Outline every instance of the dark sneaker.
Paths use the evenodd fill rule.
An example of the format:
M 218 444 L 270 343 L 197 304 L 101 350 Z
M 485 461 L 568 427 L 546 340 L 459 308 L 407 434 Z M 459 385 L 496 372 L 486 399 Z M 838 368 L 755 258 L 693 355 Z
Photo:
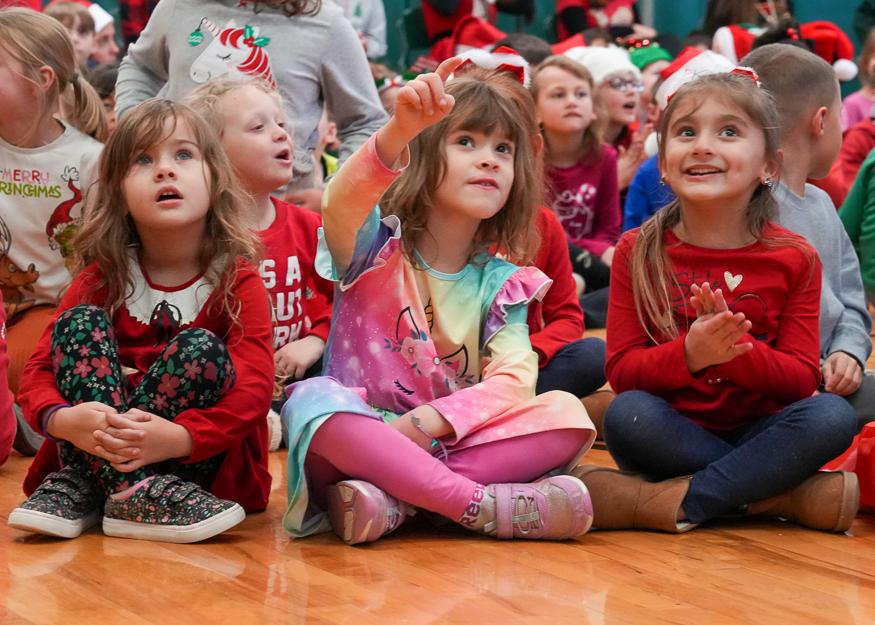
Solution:
M 203 540 L 228 530 L 245 519 L 245 512 L 239 504 L 217 498 L 194 483 L 186 482 L 174 475 L 160 475 L 145 479 L 121 495 L 117 494 L 107 498 L 104 509 L 103 531 L 108 536 L 175 543 L 189 543 Z
M 99 522 L 101 509 L 105 497 L 96 478 L 68 467 L 48 475 L 32 495 L 9 515 L 8 524 L 15 528 L 45 535 L 67 538 L 74 538 Z

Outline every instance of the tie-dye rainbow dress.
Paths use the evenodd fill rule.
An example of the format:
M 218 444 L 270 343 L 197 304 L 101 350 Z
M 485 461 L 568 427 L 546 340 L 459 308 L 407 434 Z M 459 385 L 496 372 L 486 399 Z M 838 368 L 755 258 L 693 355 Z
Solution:
M 415 269 L 402 252 L 400 244 L 401 222 L 393 215 L 381 219 L 378 207 L 369 213 L 357 233 L 351 263 L 342 277 L 337 274 L 325 241 L 321 237 L 316 263 L 320 275 L 337 282 L 330 338 L 326 347 L 324 376 L 300 382 L 286 389 L 291 394 L 281 413 L 289 426 L 288 482 L 289 506 L 283 525 L 292 535 L 303 536 L 330 528 L 325 513 L 311 504 L 303 462 L 313 433 L 327 418 L 340 411 L 389 421 L 423 404 L 431 405 L 453 426 L 454 432 L 443 439 L 449 452 L 498 440 L 555 429 L 593 428 L 579 401 L 570 394 L 558 393 L 534 397 L 538 366 L 528 338 L 527 307 L 530 301 L 542 298 L 552 282 L 537 269 L 517 266 L 487 255 L 453 275 L 430 269 L 420 256 Z M 394 173 L 383 167 L 373 152 L 373 139 L 346 166 L 369 166 L 373 171 L 363 177 L 378 184 Z M 589 448 L 587 444 L 573 463 Z

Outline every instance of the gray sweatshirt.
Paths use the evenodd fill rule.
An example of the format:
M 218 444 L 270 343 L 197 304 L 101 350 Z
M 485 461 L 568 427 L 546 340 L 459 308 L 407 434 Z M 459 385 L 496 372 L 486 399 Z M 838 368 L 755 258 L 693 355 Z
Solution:
M 805 198 L 797 197 L 784 183 L 779 183 L 775 191 L 775 196 L 780 205 L 778 222 L 784 227 L 804 237 L 816 249 L 822 264 L 822 282 L 820 324 L 821 358 L 824 359 L 834 352 L 843 351 L 855 358 L 863 369 L 872 349 L 871 337 L 872 321 L 866 305 L 859 262 L 850 240 L 838 216 L 834 205 L 826 193 L 813 185 L 805 184 Z
M 287 116 L 292 125 L 295 150 L 295 189 L 315 187 L 312 178 L 315 163 L 311 154 L 318 141 L 317 127 L 324 105 L 336 123 L 341 144 L 339 156 L 341 164 L 387 121 L 360 40 L 339 6 L 332 2 L 323 2 L 319 14 L 290 17 L 266 5 L 245 8 L 240 0 L 162 0 L 156 7 L 146 27 L 121 63 L 116 89 L 116 109 L 119 116 L 146 99 L 157 96 L 177 101 L 211 77 L 230 73 L 239 76 L 258 76 L 274 81 L 284 102 Z

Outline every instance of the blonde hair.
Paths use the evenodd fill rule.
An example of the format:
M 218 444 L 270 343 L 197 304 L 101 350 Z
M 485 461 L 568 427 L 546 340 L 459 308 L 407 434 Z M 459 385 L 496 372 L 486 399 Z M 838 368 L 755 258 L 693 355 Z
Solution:
M 257 265 L 261 247 L 256 235 L 247 228 L 241 215 L 241 200 L 237 184 L 219 138 L 207 122 L 188 106 L 160 99 L 151 99 L 135 107 L 121 121 L 109 139 L 101 156 L 94 200 L 86 209 L 83 222 L 73 241 L 75 265 L 78 272 L 93 262 L 98 264 L 102 276 L 92 284 L 91 296 L 104 290 L 107 298 L 102 305 L 110 315 L 114 314 L 131 294 L 134 286 L 128 264 L 130 252 L 142 246 L 135 223 L 129 214 L 123 184 L 138 156 L 170 135 L 181 122 L 188 125 L 203 155 L 203 162 L 210 175 L 210 208 L 206 217 L 205 242 L 198 255 L 201 272 L 224 293 L 220 304 L 233 323 L 237 322 L 240 304 L 230 289 L 236 278 L 238 257 Z M 167 130 L 167 120 L 173 120 L 172 129 Z
M 239 78 L 226 75 L 214 78 L 199 86 L 183 98 L 183 103 L 195 110 L 216 130 L 219 136 L 223 137 L 225 120 L 223 106 L 224 97 L 234 91 L 247 87 L 253 87 L 271 96 L 275 101 L 279 109 L 283 112 L 283 103 L 280 95 L 267 82 L 260 78 Z
M 545 68 L 554 67 L 560 69 L 589 84 L 590 88 L 590 96 L 593 102 L 593 107 L 596 112 L 600 111 L 600 101 L 594 79 L 588 69 L 583 65 L 564 55 L 555 55 L 549 57 L 539 64 L 533 73 L 530 88 L 533 99 L 537 104 L 541 91 L 541 74 Z M 584 158 L 587 163 L 597 160 L 600 153 L 602 124 L 600 120 L 604 119 L 605 115 L 597 115 L 596 119 L 590 124 L 584 132 L 581 146 L 584 152 Z M 547 138 L 542 129 L 542 133 L 548 153 L 550 148 Z
M 63 25 L 55 19 L 28 9 L 18 8 L 0 9 L 0 51 L 7 51 L 21 64 L 24 78 L 34 85 L 39 103 L 39 110 L 34 112 L 34 121 L 31 133 L 37 132 L 39 120 L 45 113 L 58 111 L 62 95 L 67 102 L 64 113 L 64 119 L 80 131 L 103 141 L 109 133 L 103 110 L 103 104 L 96 92 L 79 74 L 75 51 L 69 36 Z M 39 70 L 46 66 L 54 70 L 55 80 L 46 91 Z
M 410 144 L 410 165 L 385 193 L 380 203 L 383 213 L 397 215 L 405 225 L 401 239 L 401 247 L 411 264 L 416 265 L 413 253 L 416 241 L 427 231 L 426 227 L 429 211 L 436 209 L 432 195 L 443 181 L 447 170 L 446 141 L 451 133 L 460 130 L 476 130 L 487 134 L 504 133 L 515 145 L 513 158 L 514 180 L 506 205 L 492 217 L 481 221 L 469 262 L 478 262 L 482 253 L 496 248 L 514 262 L 529 263 L 535 255 L 539 239 L 535 222 L 537 211 L 542 201 L 542 160 L 539 154 L 540 143 L 533 100 L 523 85 L 508 72 L 489 71 L 470 64 L 446 86 L 446 93 L 455 97 L 455 105 L 451 113 L 440 122 L 421 132 Z
M 665 248 L 665 233 L 680 223 L 683 217 L 682 199 L 678 198 L 658 212 L 642 225 L 631 252 L 630 269 L 634 302 L 639 320 L 652 341 L 658 342 L 654 335 L 658 332 L 671 339 L 680 335 L 672 312 L 673 291 L 679 287 Z M 764 159 L 778 158 L 780 143 L 778 115 L 774 101 L 767 91 L 759 88 L 749 77 L 726 73 L 700 77 L 684 86 L 672 97 L 659 122 L 659 161 L 664 163 L 666 144 L 672 121 L 681 105 L 686 110 L 702 106 L 707 99 L 715 98 L 736 108 L 762 130 L 765 141 Z M 749 202 L 746 214 L 746 226 L 757 241 L 763 241 L 762 234 L 765 224 L 777 215 L 777 204 L 768 185 L 758 185 Z M 789 244 L 804 250 L 803 246 L 775 236 L 769 244 Z

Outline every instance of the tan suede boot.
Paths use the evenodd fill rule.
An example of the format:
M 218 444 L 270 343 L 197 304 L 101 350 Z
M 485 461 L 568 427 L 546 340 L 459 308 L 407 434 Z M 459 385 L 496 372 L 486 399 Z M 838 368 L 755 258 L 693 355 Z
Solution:
M 858 478 L 855 473 L 843 471 L 839 472 L 819 472 L 795 488 L 781 495 L 749 505 L 747 509 L 747 514 L 777 516 L 816 529 L 834 532 L 843 532 L 849 529 L 857 513 L 860 495 Z
M 589 417 L 596 429 L 596 436 L 597 440 L 602 440 L 602 422 L 606 411 L 611 402 L 616 398 L 617 394 L 608 389 L 596 391 L 590 395 L 581 399 L 582 404 L 586 410 Z
M 689 488 L 690 477 L 682 477 L 660 482 L 650 482 L 645 475 L 585 464 L 574 469 L 571 474 L 584 482 L 590 494 L 594 513 L 593 527 L 603 529 L 623 529 L 628 528 L 653 529 L 674 533 L 681 533 L 693 529 L 696 525 L 685 521 L 677 522 L 677 516 L 682 502 Z

